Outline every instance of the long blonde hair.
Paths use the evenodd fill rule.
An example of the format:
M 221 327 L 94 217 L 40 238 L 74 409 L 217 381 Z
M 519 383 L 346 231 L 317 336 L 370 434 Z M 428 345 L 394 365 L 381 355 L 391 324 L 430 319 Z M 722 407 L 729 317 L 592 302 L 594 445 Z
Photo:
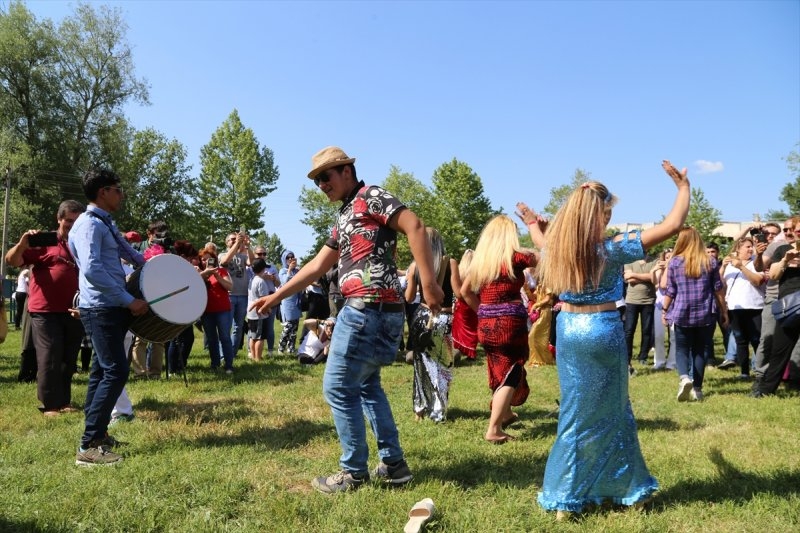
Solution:
M 605 257 L 602 246 L 605 228 L 611 216 L 611 210 L 617 199 L 601 182 L 591 181 L 583 184 L 572 193 L 558 212 L 546 231 L 545 238 L 546 243 L 540 267 L 540 275 L 541 283 L 556 294 L 567 291 L 574 292 L 582 292 L 590 285 L 596 289 L 599 284 L 605 263 Z
M 476 246 L 468 273 L 471 289 L 477 293 L 482 286 L 498 278 L 503 273 L 513 279 L 513 254 L 520 250 L 518 230 L 516 224 L 510 217 L 501 214 L 494 217 L 486 224 L 482 231 Z
M 702 238 L 697 230 L 691 227 L 684 227 L 679 232 L 673 252 L 673 257 L 679 256 L 683 257 L 685 273 L 687 277 L 696 278 L 700 277 L 703 272 L 709 271 L 711 264 L 710 256 L 705 252 L 705 245 Z
M 471 249 L 467 249 L 463 254 L 459 263 L 459 275 L 462 280 L 466 278 L 468 274 L 472 261 L 475 252 Z

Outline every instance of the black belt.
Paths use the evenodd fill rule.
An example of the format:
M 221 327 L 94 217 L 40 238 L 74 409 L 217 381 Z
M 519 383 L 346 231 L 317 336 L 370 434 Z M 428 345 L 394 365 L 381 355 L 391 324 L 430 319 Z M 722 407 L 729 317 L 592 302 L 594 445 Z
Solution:
M 393 302 L 394 303 L 380 302 L 367 302 L 360 298 L 350 297 L 352 298 L 347 298 L 344 305 L 352 307 L 359 310 L 368 309 L 374 309 L 380 311 L 392 313 L 393 312 L 404 312 L 406 304 Z

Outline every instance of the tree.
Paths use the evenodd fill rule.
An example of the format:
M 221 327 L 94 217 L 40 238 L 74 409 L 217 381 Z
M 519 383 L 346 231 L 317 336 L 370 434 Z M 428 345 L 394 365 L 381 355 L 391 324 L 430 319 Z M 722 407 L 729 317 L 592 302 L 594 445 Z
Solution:
M 556 187 L 550 189 L 550 199 L 547 205 L 543 208 L 542 212 L 550 218 L 554 217 L 563 204 L 574 190 L 584 183 L 591 180 L 591 174 L 579 168 L 575 172 L 570 183 Z
M 433 196 L 436 200 L 436 211 L 431 213 L 432 225 L 440 231 L 448 254 L 458 258 L 465 249 L 474 247 L 485 224 L 493 216 L 499 212 L 492 208 L 490 200 L 485 196 L 481 178 L 466 164 L 455 159 L 443 164 L 435 170 L 432 178 Z
M 38 21 L 22 2 L 9 3 L 7 11 L 0 11 L 0 124 L 9 126 L 3 133 L 14 138 L 4 141 L 0 157 L 5 165 L 14 158 L 14 195 L 27 201 L 14 207 L 20 211 L 13 219 L 11 233 L 18 233 L 28 227 L 52 227 L 52 215 L 63 198 L 82 199 L 80 178 L 84 170 L 93 163 L 118 164 L 110 155 L 127 152 L 128 129 L 122 110 L 129 102 L 148 103 L 146 82 L 135 77 L 131 49 L 126 39 L 127 27 L 120 15 L 121 9 L 81 4 L 57 27 L 49 20 Z M 29 215 L 36 223 L 19 228 L 17 222 L 26 222 Z M 15 146 L 13 156 L 5 150 L 6 146 Z
M 145 129 L 134 134 L 130 152 L 125 160 L 124 167 L 119 170 L 126 193 L 125 209 L 118 215 L 119 227 L 143 231 L 151 221 L 164 220 L 169 225 L 172 237 L 190 240 L 195 243 L 204 242 L 206 235 L 199 231 L 191 215 L 187 198 L 191 181 L 189 175 L 190 167 L 186 163 L 187 152 L 183 145 L 176 140 L 169 140 L 161 133 L 153 129 Z
M 432 225 L 435 211 L 433 205 L 436 201 L 429 189 L 410 173 L 402 172 L 399 167 L 391 165 L 388 177 L 384 180 L 382 187 L 394 195 L 426 223 Z M 413 259 L 407 239 L 404 235 L 398 234 L 396 261 L 400 268 L 405 268 Z
M 258 230 L 264 226 L 261 201 L 274 190 L 279 174 L 272 151 L 268 148 L 260 145 L 252 129 L 245 127 L 240 119 L 238 111 L 234 109 L 230 115 L 212 135 L 210 142 L 201 148 L 201 169 L 198 187 L 194 199 L 197 224 L 203 234 L 218 236 L 242 228 L 246 230 Z
M 794 181 L 786 184 L 782 190 L 780 198 L 783 201 L 789 206 L 789 210 L 791 214 L 796 215 L 800 214 L 800 151 L 795 150 L 790 152 L 785 159 L 791 175 L 794 177 Z M 800 147 L 800 143 L 798 143 L 797 147 Z
M 304 213 L 301 222 L 307 225 L 315 239 L 311 249 L 306 257 L 300 258 L 300 263 L 306 263 L 314 257 L 330 236 L 335 223 L 338 212 L 339 206 L 329 201 L 326 195 L 316 187 L 310 188 L 302 186 L 298 201 Z

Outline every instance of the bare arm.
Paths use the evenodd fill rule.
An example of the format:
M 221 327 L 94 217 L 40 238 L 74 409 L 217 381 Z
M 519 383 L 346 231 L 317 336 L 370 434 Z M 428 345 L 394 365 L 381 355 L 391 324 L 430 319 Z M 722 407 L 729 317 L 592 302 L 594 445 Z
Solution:
M 294 275 L 291 279 L 277 289 L 275 293 L 258 299 L 249 306 L 249 309 L 256 309 L 259 314 L 266 314 L 283 299 L 304 289 L 313 281 L 319 278 L 326 272 L 337 262 L 339 255 L 338 251 L 324 245 L 322 248 L 312 260 L 303 266 L 298 273 Z
M 670 211 L 666 216 L 663 221 L 651 228 L 642 231 L 641 236 L 642 248 L 647 249 L 667 239 L 678 232 L 684 224 L 688 212 L 690 201 L 690 185 L 686 167 L 679 171 L 667 160 L 663 160 L 662 166 L 666 172 L 674 182 L 677 188 L 677 194 L 673 205 Z
M 451 273 L 450 280 L 451 286 L 453 290 L 454 296 L 457 298 L 461 297 L 461 292 L 460 292 L 462 281 L 460 275 L 458 262 L 452 258 L 450 260 L 450 267 Z
M 23 255 L 25 251 L 29 248 L 28 237 L 31 234 L 38 233 L 34 230 L 30 230 L 22 234 L 18 243 L 9 250 L 5 256 L 5 260 L 8 265 L 16 267 L 20 267 L 24 264 Z
M 415 300 L 418 290 L 415 273 L 416 270 L 415 263 L 412 263 L 406 270 L 406 286 L 405 290 L 404 295 L 406 302 L 412 302 Z
M 478 296 L 472 289 L 469 275 L 464 280 L 461 286 L 461 296 L 464 301 L 473 309 L 473 311 L 477 312 L 480 302 Z
M 523 202 L 518 202 L 516 205 L 517 208 L 516 213 L 526 226 L 529 231 L 532 240 L 535 246 L 541 250 L 545 247 L 545 240 L 544 235 L 548 222 L 546 219 L 538 215 Z
M 419 271 L 422 288 L 426 298 L 426 304 L 435 314 L 440 311 L 444 294 L 442 289 L 438 284 L 433 271 L 433 263 L 424 225 L 420 219 L 410 209 L 403 209 L 388 221 L 389 227 L 403 233 L 407 236 L 411 251 L 416 263 L 416 267 Z

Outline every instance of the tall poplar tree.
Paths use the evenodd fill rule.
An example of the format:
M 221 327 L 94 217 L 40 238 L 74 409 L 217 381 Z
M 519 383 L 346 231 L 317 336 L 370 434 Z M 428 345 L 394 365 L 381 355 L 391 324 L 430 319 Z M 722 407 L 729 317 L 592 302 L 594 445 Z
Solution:
M 245 127 L 239 116 L 238 111 L 234 109 L 230 115 L 212 135 L 210 142 L 202 147 L 200 157 L 201 169 L 198 187 L 194 196 L 194 207 L 198 229 L 204 234 L 213 235 L 216 240 L 228 233 L 243 228 L 248 231 L 257 231 L 264 227 L 262 200 L 275 189 L 279 174 L 272 151 L 267 146 L 261 146 L 252 129 Z

